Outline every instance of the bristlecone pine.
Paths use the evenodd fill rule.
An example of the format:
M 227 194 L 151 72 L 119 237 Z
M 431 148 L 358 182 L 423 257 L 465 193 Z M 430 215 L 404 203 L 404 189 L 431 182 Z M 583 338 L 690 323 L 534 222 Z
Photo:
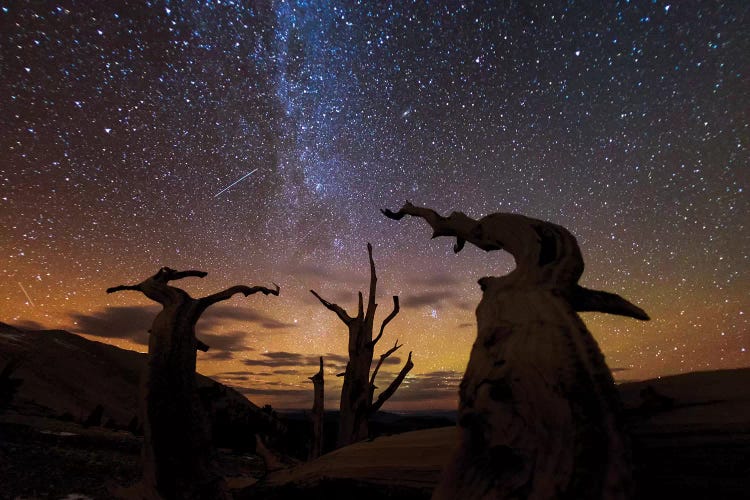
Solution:
M 163 308 L 155 318 L 150 332 L 147 367 L 142 388 L 144 427 L 142 496 L 147 499 L 182 500 L 216 499 L 229 500 L 231 496 L 216 464 L 216 454 L 211 442 L 210 425 L 198 398 L 195 382 L 196 349 L 207 351 L 209 347 L 195 338 L 195 325 L 203 312 L 210 306 L 240 293 L 246 296 L 259 292 L 278 295 L 279 288 L 236 286 L 203 298 L 195 299 L 182 289 L 170 286 L 168 282 L 188 277 L 205 277 L 207 273 L 199 271 L 176 271 L 164 266 L 153 276 L 136 285 L 121 285 L 107 289 L 107 293 L 129 290 L 138 291 L 150 299 L 161 304 Z
M 382 355 L 371 376 L 370 372 L 375 346 L 382 336 L 386 326 L 399 312 L 399 296 L 393 296 L 393 311 L 384 319 L 377 336 L 373 338 L 374 317 L 377 306 L 375 300 L 377 279 L 372 253 L 372 247 L 368 242 L 367 246 L 370 268 L 370 283 L 367 309 L 364 308 L 362 292 L 358 293 L 358 314 L 352 317 L 339 305 L 324 300 L 314 290 L 310 291 L 325 307 L 336 313 L 339 318 L 348 327 L 348 345 L 349 361 L 346 367 L 340 401 L 340 418 L 337 447 L 342 447 L 369 438 L 369 419 L 395 392 L 413 366 L 411 351 L 407 361 L 400 372 L 387 388 L 379 394 L 377 400 L 373 401 L 376 376 L 384 360 L 401 347 L 396 340 L 394 346 Z
M 313 376 L 309 377 L 314 385 L 314 400 L 311 414 L 312 432 L 312 443 L 309 455 L 309 459 L 314 459 L 318 457 L 322 454 L 324 433 L 323 434 L 324 418 L 324 381 L 323 358 L 321 355 L 319 371 Z
M 583 288 L 577 284 L 585 266 L 576 239 L 562 226 L 516 214 L 493 213 L 477 221 L 457 211 L 444 218 L 432 210 L 407 203 L 398 212 L 382 211 L 387 217 L 398 220 L 407 215 L 423 218 L 434 230 L 433 236 L 455 236 L 454 252 L 459 252 L 467 241 L 486 251 L 505 249 L 515 257 L 516 268 L 506 276 L 479 279 L 484 294 L 476 311 L 478 332 L 460 389 L 459 423 L 460 442 L 435 491 L 433 499 L 499 499 L 522 498 L 547 499 L 625 499 L 631 495 L 631 470 L 627 440 L 622 430 L 621 405 L 612 375 L 595 340 L 576 311 L 597 311 L 647 320 L 647 313 L 617 295 Z

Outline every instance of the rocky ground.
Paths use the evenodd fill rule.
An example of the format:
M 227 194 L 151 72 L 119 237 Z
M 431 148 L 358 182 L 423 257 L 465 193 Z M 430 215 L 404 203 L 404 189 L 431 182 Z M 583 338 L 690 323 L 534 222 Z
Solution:
M 0 499 L 63 499 L 112 499 L 126 487 L 136 483 L 140 475 L 139 459 L 142 439 L 128 432 L 97 428 L 85 428 L 78 424 L 50 418 L 25 416 L 12 413 L 0 415 Z M 237 488 L 245 487 L 253 483 L 265 473 L 264 463 L 257 455 L 245 453 L 235 453 L 225 449 L 220 451 L 221 465 L 231 486 Z

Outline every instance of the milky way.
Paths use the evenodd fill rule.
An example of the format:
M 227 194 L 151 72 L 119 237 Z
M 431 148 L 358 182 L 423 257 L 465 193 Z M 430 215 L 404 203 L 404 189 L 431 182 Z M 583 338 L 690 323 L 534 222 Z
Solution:
M 154 308 L 141 295 L 106 296 L 107 286 L 140 281 L 162 266 L 207 270 L 209 278 L 179 283 L 196 296 L 237 283 L 282 285 L 281 297 L 235 298 L 199 324 L 199 332 L 215 349 L 199 356 L 199 369 L 243 389 L 254 401 L 283 406 L 308 405 L 318 354 L 327 355 L 329 377 L 341 370 L 346 350 L 345 327 L 309 294 L 310 287 L 347 308 L 355 307 L 357 290 L 367 288 L 367 241 L 372 242 L 379 273 L 380 315 L 388 314 L 391 294 L 400 294 L 404 308 L 385 333 L 384 349 L 397 339 L 414 352 L 415 368 L 390 408 L 451 407 L 475 333 L 473 310 L 480 297 L 477 278 L 510 271 L 511 257 L 470 248 L 455 257 L 449 241 L 429 240 L 429 231 L 417 222 L 393 223 L 377 210 L 398 207 L 407 199 L 445 213 L 458 209 L 475 218 L 496 211 L 518 212 L 566 226 L 579 240 L 587 265 L 581 284 L 623 295 L 650 312 L 651 323 L 587 313 L 584 317 L 620 380 L 750 365 L 749 199 L 750 5 L 746 2 L 639 1 L 609 2 L 299 2 L 0 2 L 0 223 L 0 320 L 28 327 L 64 328 L 141 351 Z M 393 363 L 383 378 L 399 370 Z

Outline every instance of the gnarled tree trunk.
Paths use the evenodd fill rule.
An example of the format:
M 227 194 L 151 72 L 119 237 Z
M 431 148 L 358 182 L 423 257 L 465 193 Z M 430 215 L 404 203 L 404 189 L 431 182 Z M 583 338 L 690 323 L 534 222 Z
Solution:
M 375 346 L 382 336 L 386 326 L 400 311 L 398 296 L 393 296 L 393 310 L 385 319 L 381 325 L 379 334 L 373 339 L 374 318 L 377 305 L 375 301 L 377 279 L 372 253 L 372 247 L 368 242 L 367 247 L 370 266 L 370 284 L 367 308 L 365 312 L 362 292 L 358 296 L 358 313 L 353 318 L 342 308 L 321 298 L 314 290 L 310 291 L 325 307 L 334 312 L 347 325 L 349 337 L 348 345 L 349 359 L 345 371 L 340 403 L 340 418 L 337 447 L 341 447 L 367 438 L 369 434 L 369 419 L 396 390 L 413 366 L 410 353 L 407 361 L 398 376 L 380 396 L 373 402 L 377 370 L 384 359 L 402 346 L 397 344 L 383 356 L 371 378 L 370 373 Z
M 505 249 L 514 256 L 517 268 L 505 277 L 485 277 L 478 281 L 484 293 L 477 310 L 478 333 L 460 389 L 459 423 L 460 444 L 434 493 L 434 499 L 527 498 L 626 499 L 631 493 L 631 475 L 627 442 L 622 429 L 619 395 L 600 349 L 575 311 L 599 311 L 647 320 L 646 312 L 614 294 L 586 289 L 576 284 L 585 267 L 576 240 L 564 227 L 516 214 L 492 214 L 476 221 L 457 211 L 446 217 L 408 202 L 399 212 L 383 211 L 386 216 L 397 220 L 408 214 L 426 219 L 434 231 L 433 236 L 456 236 L 455 252 L 459 252 L 467 241 L 487 251 Z
M 122 285 L 107 289 L 107 293 L 129 290 L 138 291 L 162 305 L 163 309 L 155 318 L 150 332 L 148 359 L 142 397 L 144 405 L 143 492 L 147 498 L 180 499 L 230 499 L 228 490 L 216 463 L 216 455 L 211 442 L 210 425 L 199 400 L 196 389 L 196 349 L 207 350 L 208 346 L 197 340 L 195 334 L 195 325 L 203 312 L 212 304 L 225 300 L 238 293 L 247 296 L 258 292 L 279 295 L 278 285 L 275 290 L 259 287 L 235 286 L 221 292 L 196 300 L 183 290 L 168 285 L 169 281 L 190 277 L 205 277 L 207 273 L 198 271 L 177 271 L 164 267 L 155 275 L 136 285 Z
M 320 367 L 318 372 L 310 378 L 314 385 L 314 400 L 311 414 L 312 430 L 312 444 L 309 456 L 310 460 L 317 458 L 322 454 L 324 433 L 323 434 L 324 418 L 324 383 L 323 358 L 321 355 L 320 360 Z

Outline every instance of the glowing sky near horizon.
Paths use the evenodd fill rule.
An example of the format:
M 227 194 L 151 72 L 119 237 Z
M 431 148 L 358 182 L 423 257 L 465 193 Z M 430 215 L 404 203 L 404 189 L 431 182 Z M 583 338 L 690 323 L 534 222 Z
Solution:
M 400 207 L 405 199 L 447 213 L 457 209 L 475 217 L 498 211 L 518 212 L 566 226 L 579 240 L 587 265 L 581 284 L 621 294 L 649 312 L 651 322 L 594 314 L 583 315 L 619 379 L 638 379 L 687 371 L 750 366 L 750 259 L 749 202 L 750 4 L 742 1 L 498 2 L 354 2 L 298 1 L 247 2 L 0 2 L 0 321 L 36 328 L 64 328 L 135 349 L 155 309 L 138 294 L 105 295 L 107 286 L 141 281 L 162 266 L 207 270 L 208 277 L 178 283 L 196 296 L 237 284 L 281 284 L 280 297 L 234 298 L 198 327 L 216 349 L 198 357 L 201 371 L 242 389 L 253 401 L 288 407 L 310 405 L 316 355 L 328 355 L 328 395 L 332 405 L 346 343 L 344 326 L 308 293 L 309 288 L 353 311 L 357 291 L 367 288 L 367 241 L 372 242 L 379 275 L 379 320 L 390 311 L 390 294 L 401 295 L 402 313 L 390 324 L 377 355 L 399 338 L 401 361 L 413 349 L 415 369 L 386 409 L 452 407 L 474 335 L 473 310 L 480 297 L 477 278 L 506 273 L 513 265 L 509 256 L 468 247 L 455 257 L 450 240 L 429 240 L 430 230 L 418 220 L 386 220 L 377 209 Z M 393 364 L 378 381 L 381 388 L 401 366 Z

